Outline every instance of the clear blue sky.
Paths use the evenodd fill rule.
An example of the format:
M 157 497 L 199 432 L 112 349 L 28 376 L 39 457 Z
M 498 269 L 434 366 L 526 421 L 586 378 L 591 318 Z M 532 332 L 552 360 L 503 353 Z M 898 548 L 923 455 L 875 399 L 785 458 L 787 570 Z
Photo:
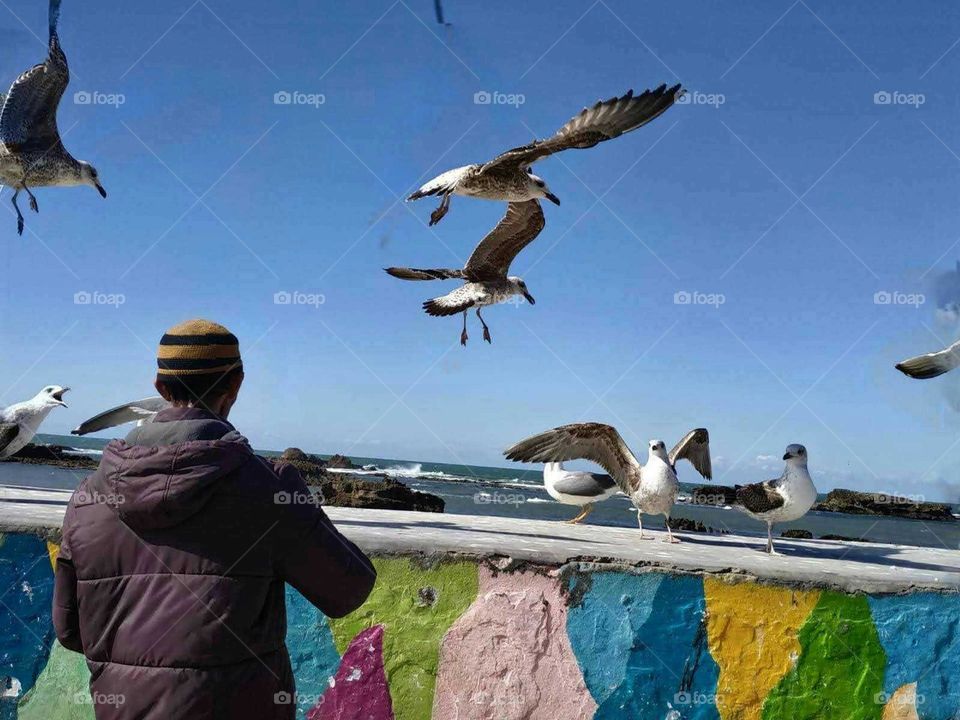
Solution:
M 693 425 L 709 426 L 719 478 L 729 483 L 764 479 L 777 471 L 785 444 L 805 442 L 820 489 L 841 485 L 957 499 L 960 423 L 949 401 L 960 392 L 960 378 L 911 382 L 893 369 L 894 361 L 955 339 L 958 328 L 937 318 L 931 283 L 959 259 L 960 9 L 933 2 L 775 2 L 735 6 L 694 2 L 444 2 L 450 28 L 437 26 L 430 0 L 272 4 L 203 0 L 144 5 L 65 1 L 60 34 L 74 74 L 58 116 L 68 149 L 97 166 L 109 199 L 88 188 L 38 190 L 41 214 L 27 213 L 28 232 L 17 238 L 6 189 L 0 197 L 0 255 L 4 266 L 0 403 L 16 402 L 52 382 L 71 385 L 70 409 L 53 412 L 43 430 L 62 433 L 104 407 L 151 393 L 155 343 L 166 326 L 196 315 L 227 324 L 241 338 L 248 378 L 232 418 L 257 447 L 500 465 L 502 448 L 534 431 L 585 419 L 614 423 L 639 453 L 650 436 L 672 442 Z M 452 285 L 402 283 L 381 272 L 385 265 L 457 266 L 502 213 L 501 205 L 455 197 L 450 214 L 433 232 L 424 226 L 433 202 L 395 202 L 426 177 L 553 132 L 580 107 L 602 97 L 676 81 L 724 103 L 677 106 L 646 128 L 588 151 L 571 151 L 536 165 L 564 204 L 546 206 L 547 228 L 513 266 L 539 302 L 487 310 L 495 344 L 486 346 L 472 317 L 470 346 L 458 347 L 459 318 L 428 318 L 419 303 Z M 0 10 L 3 84 L 45 55 L 46 2 L 6 0 Z M 324 295 L 321 307 L 274 305 L 278 290 Z M 123 293 L 123 306 L 75 305 L 75 292 Z M 926 294 L 921 307 L 874 304 L 881 291 Z M 721 307 L 674 304 L 681 291 L 723 294 Z M 523 94 L 522 106 L 474 104 L 478 91 Z M 322 106 L 274 104 L 280 91 L 324 95 Z M 923 94 L 923 104 L 884 104 L 874 103 L 875 92 Z M 73 102 L 82 91 L 124 96 L 121 105 Z

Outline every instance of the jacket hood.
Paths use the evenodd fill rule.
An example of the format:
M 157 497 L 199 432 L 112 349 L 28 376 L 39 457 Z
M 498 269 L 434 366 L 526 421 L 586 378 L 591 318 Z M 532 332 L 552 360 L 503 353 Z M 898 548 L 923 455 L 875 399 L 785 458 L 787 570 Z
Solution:
M 221 481 L 254 456 L 246 439 L 226 421 L 207 411 L 195 408 L 171 408 L 158 413 L 154 421 L 137 428 L 124 440 L 114 440 L 105 447 L 99 469 L 87 482 L 91 497 L 78 497 L 76 503 L 104 502 L 115 511 L 124 523 L 137 529 L 157 529 L 177 525 L 201 510 L 217 491 Z

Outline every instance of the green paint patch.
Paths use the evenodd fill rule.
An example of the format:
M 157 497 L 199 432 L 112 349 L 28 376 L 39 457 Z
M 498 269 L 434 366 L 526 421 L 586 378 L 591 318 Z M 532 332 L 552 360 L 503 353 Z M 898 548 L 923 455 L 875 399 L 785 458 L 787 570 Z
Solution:
M 762 716 L 764 720 L 842 718 L 846 720 L 879 720 L 884 706 L 876 702 L 877 695 L 883 691 L 885 656 L 865 597 L 845 595 L 833 592 L 823 592 L 819 601 L 798 634 L 801 652 L 796 665 L 769 694 L 764 704 Z
M 378 575 L 376 586 L 365 604 L 346 618 L 329 620 L 337 650 L 342 655 L 351 641 L 359 632 L 378 624 L 384 625 L 384 664 L 396 720 L 430 720 L 441 641 L 447 630 L 467 609 L 477 597 L 479 584 L 477 565 L 469 562 L 440 563 L 429 569 L 422 568 L 405 559 L 374 559 Z
M 21 700 L 18 711 L 18 720 L 94 720 L 94 713 L 89 688 L 90 674 L 83 655 L 63 648 L 58 642 L 54 642 L 48 662 L 38 677 L 34 686 Z

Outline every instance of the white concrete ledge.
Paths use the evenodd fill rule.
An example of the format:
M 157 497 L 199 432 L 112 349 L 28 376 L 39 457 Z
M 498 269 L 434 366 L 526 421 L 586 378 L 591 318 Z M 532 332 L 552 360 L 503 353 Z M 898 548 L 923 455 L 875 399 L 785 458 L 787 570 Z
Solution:
M 960 551 L 871 543 L 776 539 L 780 556 L 769 557 L 763 551 L 765 538 L 697 533 L 678 533 L 684 542 L 672 546 L 660 541 L 664 533 L 647 530 L 656 540 L 640 540 L 636 529 L 583 525 L 573 526 L 558 522 L 490 517 L 329 507 L 324 509 L 341 530 L 367 552 L 378 554 L 438 554 L 475 557 L 504 556 L 516 561 L 555 565 L 571 562 L 596 562 L 697 573 L 736 574 L 751 579 L 805 587 L 827 587 L 849 592 L 882 593 L 904 593 L 922 590 L 960 592 Z M 70 491 L 0 488 L 0 532 L 35 532 L 49 536 L 58 533 Z

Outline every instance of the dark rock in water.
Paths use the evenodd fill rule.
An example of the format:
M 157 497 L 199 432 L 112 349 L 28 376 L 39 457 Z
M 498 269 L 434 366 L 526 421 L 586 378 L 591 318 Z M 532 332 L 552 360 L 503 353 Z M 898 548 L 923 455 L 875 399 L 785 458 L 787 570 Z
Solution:
M 709 526 L 705 526 L 702 522 L 688 518 L 676 517 L 671 517 L 668 522 L 671 529 L 674 530 L 720 534 L 726 533 L 726 531 L 720 530 L 719 531 Z
M 445 504 L 442 498 L 431 494 L 412 490 L 402 483 L 386 476 L 361 476 L 348 473 L 328 472 L 328 463 L 315 456 L 309 455 L 296 448 L 288 448 L 281 457 L 299 470 L 308 486 L 316 490 L 322 496 L 324 505 L 352 507 L 433 512 L 443 512 Z M 351 464 L 349 459 L 336 454 L 331 460 L 336 458 Z
M 691 495 L 691 503 L 695 504 L 723 506 L 724 505 L 732 505 L 736 503 L 736 491 L 734 487 L 718 485 L 716 486 L 709 485 L 695 488 Z
M 784 538 L 809 539 L 813 538 L 812 532 L 804 529 L 797 528 L 795 529 L 788 529 L 781 532 L 780 536 Z
M 57 445 L 47 445 L 30 443 L 6 460 L 30 464 L 40 464 L 72 469 L 87 469 L 92 470 L 97 468 L 99 464 L 98 458 L 79 453 L 73 448 Z
M 860 492 L 844 489 L 837 489 L 829 492 L 825 500 L 815 505 L 813 509 L 818 511 L 839 512 L 851 514 L 880 515 L 901 517 L 924 520 L 941 521 L 955 521 L 950 506 L 944 503 L 924 502 L 915 502 L 906 497 L 881 493 L 872 493 Z
M 835 534 L 826 534 L 819 537 L 819 539 L 860 542 L 874 542 L 863 538 L 858 538 L 846 536 Z
M 361 469 L 353 463 L 349 458 L 340 454 L 335 454 L 326 461 L 326 466 L 329 468 L 344 469 Z

